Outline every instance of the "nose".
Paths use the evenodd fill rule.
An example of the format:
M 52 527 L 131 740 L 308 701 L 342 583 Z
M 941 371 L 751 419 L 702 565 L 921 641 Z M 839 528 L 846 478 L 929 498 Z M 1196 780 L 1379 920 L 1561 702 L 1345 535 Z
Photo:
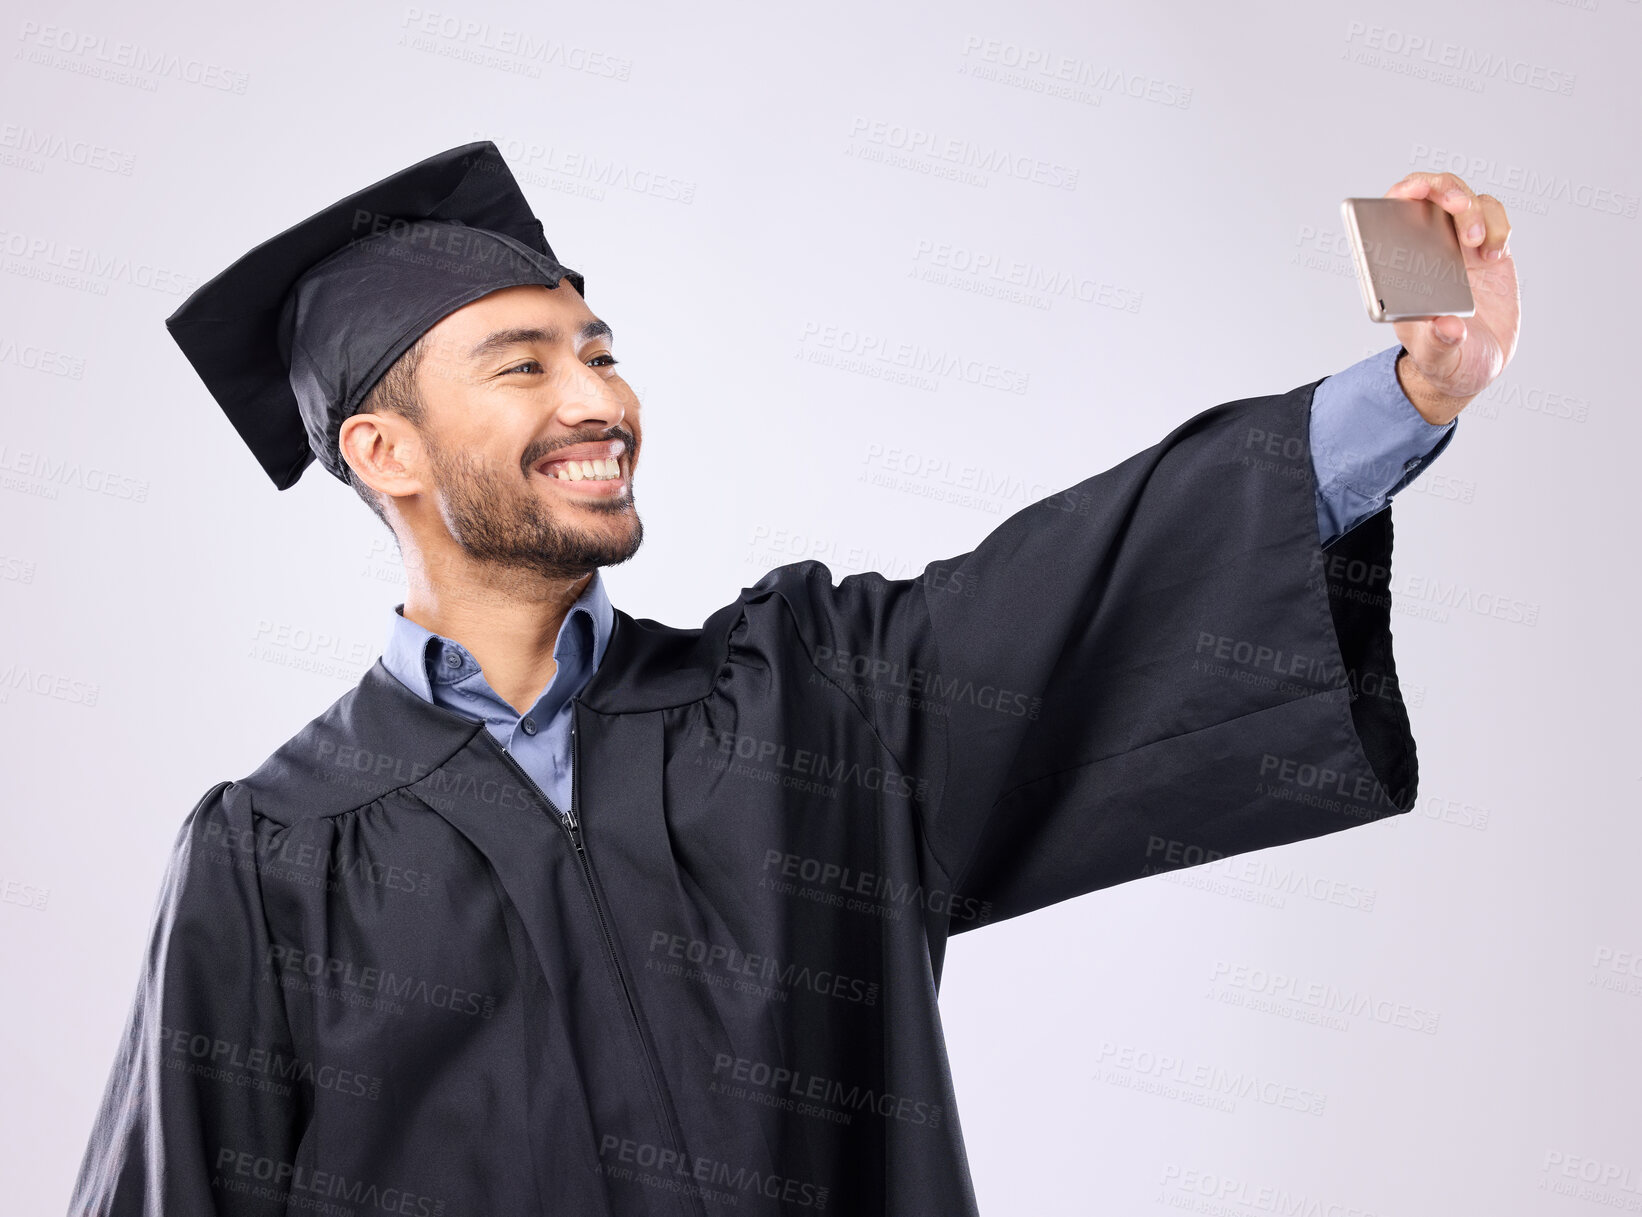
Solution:
M 602 423 L 607 429 L 623 422 L 627 409 L 616 386 L 594 369 L 576 360 L 570 360 L 556 386 L 555 415 L 569 429 L 585 423 Z

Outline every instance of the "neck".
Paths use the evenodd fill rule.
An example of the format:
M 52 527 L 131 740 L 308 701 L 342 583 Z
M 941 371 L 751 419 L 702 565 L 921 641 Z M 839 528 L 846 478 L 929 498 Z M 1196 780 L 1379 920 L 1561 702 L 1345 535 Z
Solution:
M 459 642 L 476 660 L 491 688 L 522 715 L 535 704 L 556 674 L 555 643 L 569 610 L 589 584 L 594 572 L 560 581 L 512 571 L 502 579 L 435 584 L 413 576 L 404 603 L 403 616 L 424 628 Z

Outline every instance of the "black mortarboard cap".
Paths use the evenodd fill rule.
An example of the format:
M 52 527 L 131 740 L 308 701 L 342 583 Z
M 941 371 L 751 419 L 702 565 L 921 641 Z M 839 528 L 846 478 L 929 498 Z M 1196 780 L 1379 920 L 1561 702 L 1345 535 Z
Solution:
M 195 291 L 166 321 L 167 328 L 247 445 L 280 490 L 292 487 L 314 457 L 338 479 L 348 480 L 338 447 L 339 428 L 379 378 L 422 334 L 451 312 L 495 290 L 529 283 L 555 287 L 563 276 L 583 293 L 583 276 L 561 265 L 495 144 L 484 140 L 447 150 L 360 190 L 258 246 Z

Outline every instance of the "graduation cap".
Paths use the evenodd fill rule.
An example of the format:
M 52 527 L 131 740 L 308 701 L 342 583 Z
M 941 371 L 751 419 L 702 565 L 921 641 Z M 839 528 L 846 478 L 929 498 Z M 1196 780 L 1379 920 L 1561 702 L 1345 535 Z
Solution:
M 338 444 L 340 427 L 392 363 L 445 315 L 494 291 L 527 283 L 556 287 L 562 277 L 583 293 L 583 276 L 560 265 L 495 143 L 483 140 L 444 151 L 356 192 L 261 244 L 196 290 L 165 322 L 168 330 L 278 489 L 289 489 L 315 457 L 339 480 L 348 480 Z

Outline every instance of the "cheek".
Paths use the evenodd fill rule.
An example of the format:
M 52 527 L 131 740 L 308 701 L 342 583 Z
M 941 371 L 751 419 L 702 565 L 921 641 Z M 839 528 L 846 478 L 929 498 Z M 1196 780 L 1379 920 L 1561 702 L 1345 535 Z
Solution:
M 445 440 L 447 459 L 456 462 L 470 477 L 487 479 L 516 478 L 521 474 L 524 449 L 529 440 L 528 436 L 516 437 L 499 424 L 495 429 L 465 428 Z
M 489 465 L 500 464 L 516 473 L 520 467 L 526 448 L 534 442 L 541 427 L 540 414 L 521 401 L 515 400 L 499 404 L 489 403 L 483 413 L 475 414 L 471 423 L 464 428 L 464 441 L 472 452 L 480 454 Z

